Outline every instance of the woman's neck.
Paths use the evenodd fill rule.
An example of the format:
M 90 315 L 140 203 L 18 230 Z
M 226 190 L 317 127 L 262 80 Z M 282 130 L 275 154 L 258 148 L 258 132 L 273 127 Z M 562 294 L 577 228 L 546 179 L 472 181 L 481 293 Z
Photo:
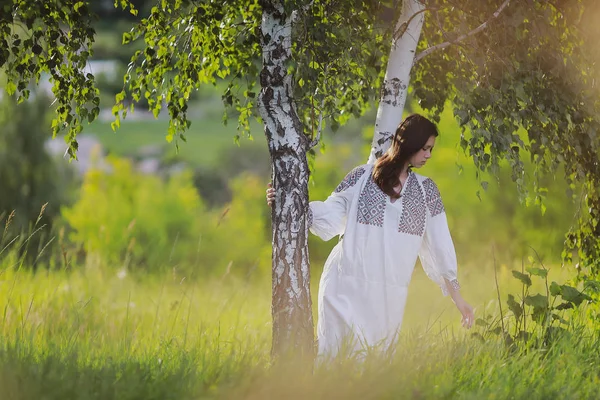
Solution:
M 408 163 L 404 165 L 400 172 L 400 177 L 406 177 L 408 175 L 410 168 Z

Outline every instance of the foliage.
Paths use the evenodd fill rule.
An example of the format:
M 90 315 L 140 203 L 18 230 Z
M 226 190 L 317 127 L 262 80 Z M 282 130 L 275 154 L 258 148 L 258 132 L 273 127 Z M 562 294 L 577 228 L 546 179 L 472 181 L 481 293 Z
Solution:
M 269 271 L 270 231 L 267 226 L 269 209 L 265 206 L 263 181 L 253 175 L 242 175 L 232 180 L 230 186 L 232 193 L 231 201 L 208 210 L 194 185 L 194 178 L 190 172 L 177 173 L 165 180 L 135 171 L 128 160 L 109 157 L 107 165 L 98 164 L 86 174 L 79 198 L 73 205 L 62 210 L 63 217 L 70 230 L 71 256 L 80 246 L 85 252 L 85 262 L 89 265 L 120 267 L 136 272 L 144 271 L 153 272 L 169 269 L 189 278 L 203 278 L 209 275 L 254 275 L 262 277 Z M 73 260 L 75 266 L 84 260 Z
M 38 84 L 43 73 L 49 74 L 53 85 L 52 90 L 57 100 L 56 115 L 52 122 L 52 131 L 55 136 L 62 130 L 66 131 L 65 141 L 69 144 L 69 154 L 74 157 L 77 149 L 76 135 L 81 132 L 83 121 L 93 121 L 99 113 L 99 96 L 92 73 L 85 73 L 87 61 L 92 51 L 95 31 L 92 25 L 93 18 L 86 2 L 70 0 L 54 2 L 34 2 L 22 0 L 13 0 L 0 6 L 0 68 L 4 69 L 7 79 L 6 91 L 10 95 L 17 94 L 19 103 L 30 96 L 29 84 L 33 81 Z
M 112 0 L 96 0 L 89 3 L 90 10 L 100 18 L 100 23 L 105 23 L 109 21 L 114 21 L 115 19 L 135 22 L 139 19 L 136 12 L 135 14 L 114 5 L 119 3 Z M 140 15 L 146 15 L 156 0 L 130 0 L 129 2 L 135 10 L 139 10 Z
M 547 177 L 542 181 L 548 191 L 548 196 L 541 205 L 535 203 L 535 198 L 532 192 L 524 199 L 511 180 L 512 171 L 508 161 L 501 161 L 497 172 L 493 174 L 481 172 L 464 153 L 456 151 L 461 135 L 461 129 L 458 123 L 452 116 L 452 109 L 448 106 L 440 116 L 439 128 L 440 134 L 437 140 L 433 156 L 426 167 L 418 172 L 434 179 L 441 191 L 460 263 L 479 263 L 486 262 L 493 248 L 507 260 L 520 260 L 530 254 L 532 248 L 539 249 L 546 260 L 559 261 L 564 244 L 565 233 L 573 224 L 576 206 L 571 196 L 567 193 L 568 185 L 559 177 L 553 178 Z M 532 174 L 536 166 L 528 160 L 523 160 L 525 174 Z M 485 190 L 480 187 L 478 181 L 487 183 Z M 528 184 L 526 188 L 532 188 L 533 184 Z
M 168 140 L 181 135 L 190 125 L 187 115 L 190 94 L 206 83 L 216 84 L 218 79 L 226 79 L 229 83 L 223 94 L 224 104 L 237 110 L 240 129 L 248 133 L 250 117 L 257 116 L 255 105 L 256 91 L 260 70 L 258 65 L 262 51 L 258 34 L 261 20 L 261 1 L 231 2 L 216 6 L 212 4 L 180 2 L 163 2 L 152 8 L 150 15 L 129 33 L 124 34 L 124 43 L 143 39 L 146 48 L 133 54 L 125 88 L 131 88 L 133 101 L 148 99 L 150 110 L 156 115 L 161 111 L 164 99 L 171 118 Z M 346 2 L 297 1 L 286 4 L 295 15 L 293 59 L 287 70 L 296 83 L 295 102 L 306 124 L 305 134 L 311 136 L 316 132 L 318 115 L 326 115 L 334 129 L 350 117 L 362 115 L 377 96 L 383 60 L 390 32 L 377 20 L 383 6 L 378 2 L 364 2 L 357 4 Z M 114 110 L 119 126 L 120 112 L 126 113 L 126 90 L 116 96 L 117 104 Z M 362 28 L 377 25 L 377 32 Z
M 155 270 L 175 265 L 183 259 L 194 254 L 201 231 L 199 217 L 203 210 L 203 204 L 192 182 L 190 174 L 185 173 L 174 175 L 164 183 L 160 178 L 141 174 L 133 170 L 129 161 L 109 157 L 108 166 L 97 165 L 86 174 L 78 201 L 70 207 L 64 208 L 62 212 L 65 220 L 72 229 L 71 239 L 76 245 L 81 245 L 91 260 L 96 257 L 105 265 L 119 265 L 122 261 L 125 267 L 133 266 L 150 270 Z
M 201 268 L 219 274 L 230 274 L 247 277 L 254 274 L 261 278 L 270 274 L 271 243 L 270 238 L 269 209 L 266 205 L 264 196 L 265 190 L 264 185 L 265 181 L 251 174 L 243 174 L 231 181 L 232 201 L 212 211 L 209 218 L 205 222 L 205 228 L 199 252 L 199 256 L 202 262 Z
M 582 212 L 568 239 L 565 259 L 570 262 L 571 251 L 578 249 L 582 263 L 592 275 L 598 272 L 600 198 L 595 188 L 600 186 L 599 148 L 600 106 L 598 99 L 598 69 L 594 66 L 600 58 L 600 52 L 590 39 L 597 30 L 597 15 L 600 10 L 594 1 L 583 0 L 567 2 L 511 2 L 501 15 L 487 26 L 485 33 L 471 36 L 457 44 L 422 59 L 415 68 L 414 94 L 424 108 L 439 112 L 443 109 L 447 99 L 452 99 L 455 114 L 464 130 L 461 145 L 481 171 L 497 172 L 503 158 L 512 167 L 512 177 L 522 192 L 526 192 L 528 180 L 532 183 L 533 196 L 538 204 L 543 203 L 546 192 L 543 182 L 544 174 L 554 175 L 562 167 L 566 181 L 574 190 L 576 181 L 583 187 L 585 208 L 589 213 Z M 426 19 L 421 49 L 455 38 L 488 20 L 501 1 L 469 1 L 460 6 L 469 12 L 458 13 L 447 7 L 452 1 L 437 0 L 430 3 L 436 17 Z M 526 173 L 523 160 L 529 156 L 534 168 L 531 174 Z
M 548 270 L 540 261 L 530 257 L 531 266 L 526 268 L 522 265 L 521 271 L 513 270 L 511 275 L 521 283 L 521 293 L 517 301 L 513 294 L 508 294 L 506 303 L 511 314 L 505 316 L 500 307 L 500 318 L 490 321 L 490 314 L 485 318 L 477 318 L 476 324 L 485 328 L 483 332 L 476 332 L 471 335 L 483 340 L 491 334 L 499 335 L 510 347 L 521 346 L 527 349 L 532 347 L 539 348 L 549 348 L 566 335 L 575 333 L 574 321 L 578 312 L 582 310 L 586 304 L 594 302 L 593 298 L 584 291 L 588 291 L 592 295 L 598 293 L 598 286 L 586 284 L 583 291 L 567 284 L 560 285 L 555 280 L 549 285 Z M 543 281 L 543 288 L 545 293 L 531 293 L 532 281 L 534 277 Z M 500 297 L 500 289 L 497 285 L 498 297 Z
M 45 143 L 48 136 L 47 111 L 49 100 L 39 93 L 34 97 L 18 105 L 16 100 L 11 96 L 4 95 L 0 101 L 0 175 L 0 220 L 3 224 L 10 220 L 4 236 L 8 237 L 7 232 L 12 238 L 19 235 L 23 238 L 27 237 L 27 245 L 22 249 L 30 248 L 30 262 L 38 257 L 38 252 L 52 240 L 50 236 L 55 219 L 60 213 L 60 207 L 71 200 L 72 194 L 73 172 L 66 168 L 62 168 L 48 153 L 45 148 Z M 31 224 L 36 221 L 36 229 L 32 229 Z
M 56 166 L 50 156 L 46 151 L 44 145 L 48 130 L 47 125 L 46 110 L 49 104 L 49 100 L 39 95 L 35 98 L 18 106 L 14 97 L 4 95 L 0 103 L 0 124 L 3 128 L 0 132 L 0 194 L 0 212 L 7 215 L 15 211 L 13 222 L 18 231 L 26 229 L 30 221 L 35 220 L 44 204 L 48 203 L 45 214 L 50 219 L 56 215 L 65 197 L 61 190 L 65 188 L 58 179 Z

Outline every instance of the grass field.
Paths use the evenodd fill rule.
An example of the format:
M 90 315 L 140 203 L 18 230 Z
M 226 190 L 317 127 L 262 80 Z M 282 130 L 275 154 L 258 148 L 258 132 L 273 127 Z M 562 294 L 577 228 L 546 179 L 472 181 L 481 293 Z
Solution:
M 225 125 L 222 121 L 223 106 L 220 97 L 219 88 L 206 88 L 207 93 L 204 97 L 192 103 L 189 117 L 192 123 L 190 129 L 185 133 L 186 141 L 167 142 L 166 138 L 168 125 L 168 117 L 161 115 L 158 120 L 139 109 L 122 121 L 116 132 L 111 127 L 112 118 L 97 120 L 84 128 L 83 133 L 95 135 L 109 153 L 121 156 L 137 156 L 146 145 L 165 149 L 164 157 L 170 159 L 174 158 L 187 162 L 193 166 L 215 166 L 219 164 L 218 158 L 224 151 L 238 145 L 242 147 L 257 146 L 264 152 L 264 157 L 268 159 L 268 151 L 262 125 L 256 121 L 251 122 L 250 139 L 242 134 L 237 145 L 235 139 L 240 133 L 237 128 L 238 121 L 232 116 Z M 329 144 L 336 140 L 345 142 L 356 139 L 364 125 L 374 124 L 374 115 L 371 109 L 371 114 L 359 120 L 352 120 L 335 134 L 326 128 L 323 134 L 323 140 Z M 175 148 L 178 143 L 179 149 Z
M 34 274 L 24 271 L 16 271 L 4 264 L 0 283 L 0 308 L 3 312 L 0 343 L 0 399 L 77 399 L 326 398 L 374 399 L 379 398 L 519 398 L 537 399 L 560 398 L 595 398 L 600 394 L 599 377 L 598 335 L 589 329 L 565 339 L 548 349 L 536 349 L 510 354 L 499 340 L 493 338 L 484 343 L 473 338 L 459 326 L 459 315 L 448 298 L 444 298 L 420 270 L 416 271 L 411 288 L 400 346 L 395 358 L 383 360 L 372 354 L 361 364 L 349 358 L 318 366 L 312 374 L 300 373 L 294 369 L 269 368 L 270 329 L 270 283 L 267 277 L 245 281 L 229 275 L 203 282 L 193 282 L 180 275 L 133 277 L 122 271 L 110 271 L 92 268 L 70 273 L 60 271 Z M 478 317 L 498 314 L 492 266 L 486 265 L 462 273 L 464 296 L 475 306 Z M 504 301 L 508 292 L 520 293 L 520 289 L 508 266 L 500 266 L 498 275 Z M 571 271 L 552 269 L 549 277 L 561 282 Z M 313 295 L 318 276 L 314 276 Z
M 186 136 L 186 142 L 178 141 L 179 149 L 177 150 L 175 141 L 168 143 L 166 139 L 168 121 L 162 120 L 126 120 L 121 123 L 121 127 L 115 133 L 112 129 L 110 122 L 96 122 L 86 128 L 83 132 L 95 135 L 109 153 L 121 156 L 137 156 L 145 146 L 154 146 L 165 149 L 165 157 L 171 159 L 176 158 L 188 162 L 192 165 L 215 165 L 222 150 L 229 147 L 236 146 L 234 139 L 237 132 L 235 121 L 226 126 L 217 118 L 208 118 L 194 122 Z M 253 141 L 264 145 L 266 155 L 266 144 L 259 126 L 255 124 L 253 131 Z M 241 138 L 242 145 L 247 145 L 248 139 Z

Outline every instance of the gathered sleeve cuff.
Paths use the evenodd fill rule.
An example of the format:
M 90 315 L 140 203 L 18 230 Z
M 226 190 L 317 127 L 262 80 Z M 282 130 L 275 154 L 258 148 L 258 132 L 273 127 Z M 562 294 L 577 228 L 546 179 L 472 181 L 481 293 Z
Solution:
M 438 190 L 434 182 L 428 179 L 422 183 L 426 193 L 427 211 L 428 215 L 426 227 L 421 247 L 419 253 L 419 257 L 424 270 L 428 277 L 441 287 L 442 292 L 445 296 L 449 294 L 448 285 L 455 290 L 459 290 L 460 287 L 457 276 L 457 260 L 454 246 L 448 226 L 444 207 Z
M 310 231 L 325 241 L 344 233 L 348 211 L 353 198 L 356 194 L 360 186 L 358 183 L 366 170 L 363 165 L 352 170 L 325 201 L 310 201 L 307 219 Z

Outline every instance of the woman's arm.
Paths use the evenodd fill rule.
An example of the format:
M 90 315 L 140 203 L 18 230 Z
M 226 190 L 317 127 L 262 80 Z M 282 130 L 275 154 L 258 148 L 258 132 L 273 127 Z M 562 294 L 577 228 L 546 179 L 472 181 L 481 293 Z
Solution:
M 325 201 L 310 201 L 307 218 L 310 230 L 314 234 L 327 241 L 334 237 L 343 233 L 345 229 L 347 213 L 352 199 L 356 194 L 360 186 L 358 183 L 366 171 L 366 167 L 359 166 L 348 173 L 335 190 Z M 272 206 L 275 199 L 275 191 L 269 183 L 266 193 L 267 205 Z
M 463 298 L 460 292 L 460 287 L 457 275 L 457 262 L 455 250 L 448 226 L 444 207 L 437 186 L 428 178 L 423 184 L 426 195 L 427 222 L 419 256 L 423 267 L 427 275 L 440 286 L 445 296 L 449 294 L 462 316 L 461 322 L 464 327 L 470 328 L 474 321 L 473 309 Z

